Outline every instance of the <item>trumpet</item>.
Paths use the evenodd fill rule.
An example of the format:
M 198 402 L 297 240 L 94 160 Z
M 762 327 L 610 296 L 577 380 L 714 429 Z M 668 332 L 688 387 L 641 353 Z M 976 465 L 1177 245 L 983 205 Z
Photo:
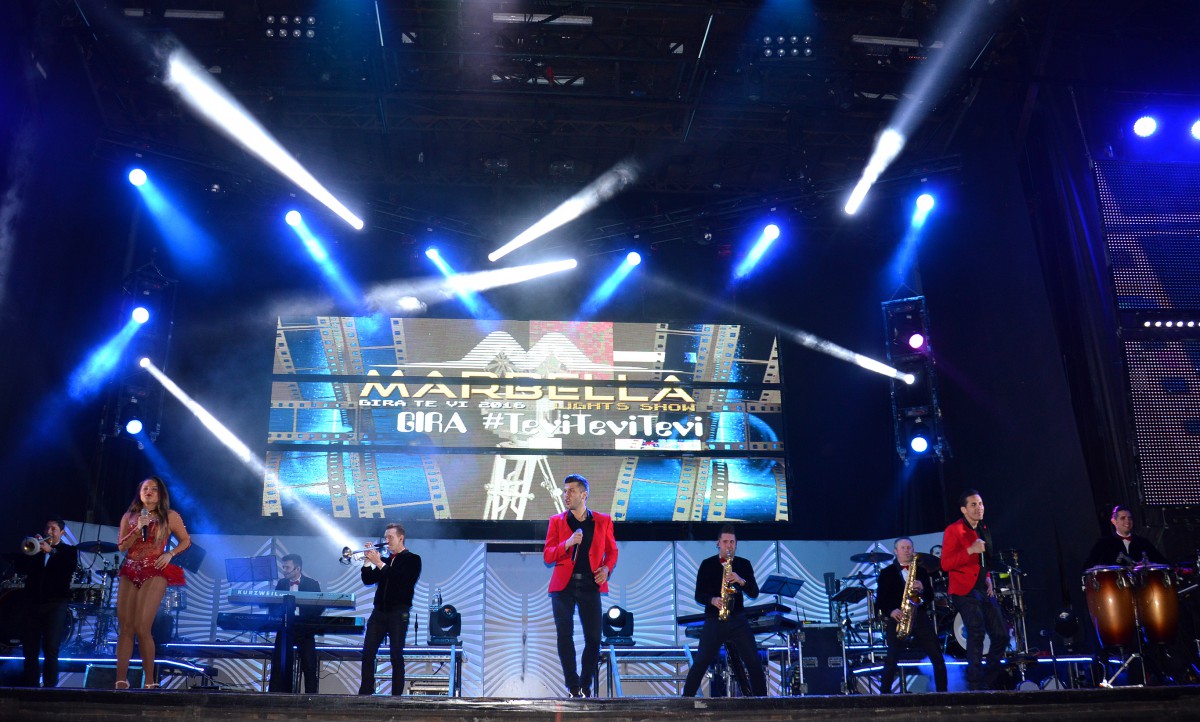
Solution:
M 43 539 L 37 536 L 30 536 L 23 539 L 21 543 L 21 551 L 28 556 L 33 556 L 39 553 L 41 544 Z
M 348 546 L 343 547 L 339 561 L 345 565 L 350 565 L 355 557 L 359 555 L 364 554 L 368 551 L 375 551 L 384 552 L 387 548 L 385 543 L 377 543 L 368 548 L 353 550 Z

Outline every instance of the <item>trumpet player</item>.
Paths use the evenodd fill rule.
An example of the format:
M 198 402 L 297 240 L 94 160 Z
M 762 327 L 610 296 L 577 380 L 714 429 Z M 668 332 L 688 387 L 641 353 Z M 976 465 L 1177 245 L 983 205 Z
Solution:
M 362 674 L 359 695 L 373 695 L 375 691 L 375 668 L 377 654 L 385 636 L 389 638 L 390 659 L 392 667 L 392 696 L 403 694 L 405 671 L 403 652 L 415 588 L 422 570 L 421 557 L 405 547 L 405 528 L 396 522 L 387 525 L 384 536 L 389 557 L 383 560 L 375 544 L 368 543 L 364 552 L 364 565 L 361 571 L 362 582 L 366 585 L 377 585 L 374 597 L 374 607 L 366 625 L 362 662 Z
M 685 681 L 683 693 L 684 697 L 694 697 L 709 666 L 724 645 L 731 649 L 746 667 L 751 696 L 766 696 L 766 682 L 754 636 L 744 611 L 743 596 L 757 598 L 759 592 L 751 561 L 736 556 L 737 540 L 733 525 L 726 524 L 722 527 L 717 540 L 718 555 L 704 559 L 698 567 L 694 599 L 703 606 L 705 619 L 699 640 L 698 649 Z
M 58 682 L 60 648 L 69 626 L 68 605 L 72 578 L 78 562 L 78 549 L 62 540 L 66 522 L 57 517 L 46 520 L 43 534 L 28 538 L 22 544 L 23 555 L 18 558 L 16 565 L 18 573 L 26 575 L 26 585 L 24 590 L 26 619 L 22 632 L 24 663 L 23 684 L 29 686 L 56 687 Z M 39 675 L 39 652 L 44 656 L 44 664 Z
M 877 588 L 877 609 L 884 622 L 887 653 L 882 672 L 880 690 L 882 694 L 890 694 L 895 676 L 900 652 L 912 642 L 926 653 L 933 667 L 936 691 L 943 692 L 947 690 L 947 670 L 937 635 L 929 615 L 932 595 L 932 580 L 929 571 L 916 563 L 913 541 L 907 537 L 900 537 L 894 543 L 895 560 L 879 572 Z M 906 605 L 912 605 L 909 634 L 902 638 L 897 634 L 897 628 L 905 614 Z M 906 599 L 905 588 L 910 592 Z

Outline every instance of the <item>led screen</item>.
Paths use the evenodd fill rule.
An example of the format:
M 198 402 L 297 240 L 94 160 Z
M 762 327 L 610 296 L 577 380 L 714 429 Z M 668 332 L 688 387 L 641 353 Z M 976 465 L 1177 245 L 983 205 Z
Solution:
M 590 481 L 589 505 L 625 521 L 788 521 L 778 342 L 774 334 L 742 325 L 712 324 L 497 321 L 359 317 L 280 317 L 277 327 L 262 513 L 268 516 L 287 515 L 289 504 L 302 501 L 335 517 L 494 521 L 542 519 L 561 510 L 561 479 L 574 472 Z

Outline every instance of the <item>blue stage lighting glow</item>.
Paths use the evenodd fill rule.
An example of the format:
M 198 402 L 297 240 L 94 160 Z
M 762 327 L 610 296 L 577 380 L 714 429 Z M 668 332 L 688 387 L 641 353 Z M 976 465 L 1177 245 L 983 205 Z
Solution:
M 441 257 L 438 250 L 436 247 L 430 246 L 424 252 L 425 256 L 431 260 L 435 260 Z
M 935 200 L 933 196 L 927 193 L 920 194 L 916 201 L 916 207 L 918 211 L 928 213 L 935 206 Z
M 632 266 L 636 266 L 640 264 L 642 260 L 640 253 L 633 251 L 627 254 L 625 261 L 628 265 Z
M 285 213 L 285 222 L 290 226 L 295 227 L 299 226 L 302 221 L 302 216 L 298 211 L 292 210 Z
M 139 324 L 144 324 L 150 319 L 150 312 L 144 307 L 139 306 L 134 309 L 131 314 L 131 317 L 133 321 Z
M 592 292 L 580 307 L 580 317 L 586 317 L 592 315 L 606 305 L 619 287 L 631 273 L 634 267 L 640 263 L 640 254 L 631 251 L 622 262 L 615 267 L 612 271 Z M 637 257 L 637 263 L 632 260 L 633 256 Z
M 340 301 L 348 307 L 357 308 L 362 302 L 362 293 L 353 283 L 346 278 L 341 268 L 330 256 L 323 243 L 309 228 L 304 219 L 297 214 L 296 223 L 291 226 L 325 278 L 328 285 L 338 296 Z
M 766 226 L 755 242 L 750 251 L 734 270 L 734 280 L 742 279 L 752 271 L 775 240 L 779 237 L 780 229 L 775 224 Z
M 129 182 L 136 187 L 140 187 L 146 183 L 147 179 L 147 175 L 141 168 L 134 168 L 129 172 L 128 177 Z
M 125 431 L 132 435 L 140 434 L 143 430 L 143 425 L 142 421 L 136 418 L 133 418 L 128 421 L 125 426 Z
M 926 452 L 929 448 L 929 440 L 922 435 L 915 435 L 910 441 L 910 447 L 915 453 L 922 454 Z
M 1197 120 L 1191 127 L 1191 134 L 1194 139 L 1200 140 L 1200 120 Z
M 1145 138 L 1154 134 L 1157 129 L 1157 123 L 1156 119 L 1150 116 L 1143 116 L 1136 120 L 1133 126 L 1134 133 L 1140 137 Z
M 170 253 L 179 261 L 177 265 L 191 272 L 199 273 L 207 271 L 213 265 L 217 252 L 217 244 L 208 233 L 191 219 L 186 211 L 153 181 L 147 179 L 137 188 L 150 213 L 152 219 L 163 238 Z
M 117 366 L 123 353 L 128 346 L 141 325 L 131 318 L 120 331 L 91 352 L 85 361 L 71 373 L 68 383 L 68 393 L 75 401 L 83 401 L 98 391 Z

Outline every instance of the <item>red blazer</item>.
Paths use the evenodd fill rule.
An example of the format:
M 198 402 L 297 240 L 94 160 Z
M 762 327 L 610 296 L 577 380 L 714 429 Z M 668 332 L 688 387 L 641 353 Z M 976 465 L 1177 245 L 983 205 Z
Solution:
M 966 552 L 968 547 L 978 539 L 979 535 L 966 523 L 965 519 L 960 518 L 945 529 L 942 544 L 941 568 L 949 574 L 949 593 L 964 596 L 970 593 L 977 582 L 981 569 L 980 556 Z
M 569 510 L 550 518 L 543 554 L 545 564 L 555 564 L 549 586 L 549 592 L 561 591 L 568 585 L 574 568 L 574 562 L 571 556 L 571 548 L 567 548 L 564 543 L 573 533 L 566 520 Z M 594 526 L 594 534 L 589 553 L 589 566 L 594 571 L 603 566 L 608 566 L 610 578 L 617 562 L 618 552 L 615 541 L 613 521 L 610 515 L 592 511 Z M 600 592 L 608 592 L 608 583 L 600 585 Z

